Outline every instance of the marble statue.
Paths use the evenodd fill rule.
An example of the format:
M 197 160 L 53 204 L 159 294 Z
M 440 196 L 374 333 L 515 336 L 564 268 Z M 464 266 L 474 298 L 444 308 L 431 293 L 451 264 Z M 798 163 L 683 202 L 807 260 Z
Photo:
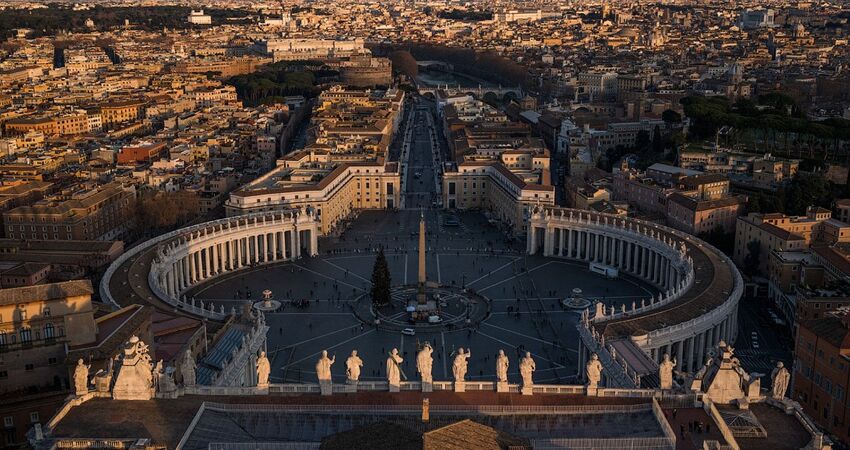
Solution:
M 739 360 L 734 354 L 734 348 L 728 345 L 725 341 L 721 340 L 717 347 L 717 353 L 712 360 L 712 365 L 707 367 L 698 386 L 713 403 L 722 405 L 736 403 L 740 405 L 753 401 L 761 396 L 760 389 L 760 377 L 751 375 L 744 370 Z
M 362 359 L 357 355 L 357 350 L 353 350 L 351 354 L 346 361 L 346 367 L 347 383 L 358 383 L 360 374 L 363 363 Z
M 156 366 L 158 370 L 155 373 L 157 380 L 156 384 L 157 386 L 157 391 L 163 393 L 171 393 L 177 390 L 173 377 L 174 368 L 170 366 L 164 366 L 164 365 L 161 359 Z
M 77 396 L 81 396 L 89 392 L 88 383 L 88 377 L 90 366 L 85 364 L 83 359 L 78 359 L 77 365 L 76 365 L 74 373 L 74 378 L 75 392 Z
M 778 399 L 784 398 L 790 381 L 790 373 L 784 366 L 783 361 L 777 362 L 776 367 L 771 373 L 772 385 L 772 394 L 773 398 Z
M 698 370 L 694 377 L 694 378 L 698 380 L 702 380 L 705 376 L 708 370 L 714 363 L 713 356 L 709 355 L 706 359 L 706 361 L 702 367 Z
M 433 358 L 432 356 L 433 350 L 429 342 L 426 341 L 417 355 L 417 370 L 420 374 L 422 383 L 433 383 L 432 372 Z
M 519 368 L 522 377 L 523 387 L 529 387 L 533 386 L 533 373 L 536 369 L 536 364 L 533 359 L 530 352 L 526 352 L 525 357 L 520 361 Z
M 392 386 L 399 386 L 401 378 L 401 370 L 400 365 L 403 361 L 403 358 L 398 353 L 398 348 L 393 348 L 386 361 L 386 373 L 388 382 Z
M 498 382 L 507 382 L 507 374 L 509 365 L 509 361 L 507 357 L 504 352 L 504 350 L 500 349 L 496 362 L 496 370 L 497 378 Z
M 319 382 L 330 382 L 332 378 L 331 371 L 331 367 L 335 362 L 335 354 L 332 358 L 328 358 L 327 350 L 323 350 L 321 354 L 322 355 L 317 362 L 315 367 L 317 376 Z
M 269 386 L 270 364 L 265 351 L 261 351 L 260 355 L 256 362 L 257 382 L 257 386 L 261 388 L 266 388 Z
M 586 376 L 589 387 L 596 388 L 601 380 L 602 366 L 596 353 L 593 353 L 589 361 L 587 362 L 585 372 L 586 370 Z
M 183 385 L 187 387 L 195 386 L 196 382 L 196 363 L 192 355 L 191 351 L 187 349 L 184 354 L 184 356 L 180 366 L 180 371 L 182 375 L 183 381 Z
M 133 335 L 126 343 L 123 350 L 122 361 L 113 389 L 113 398 L 117 400 L 148 400 L 152 399 L 153 376 L 149 346 L 140 340 L 138 336 Z
M 670 354 L 664 353 L 662 362 L 659 365 L 659 370 L 660 388 L 663 390 L 668 390 L 673 388 L 673 370 L 677 363 L 675 358 L 671 361 Z
M 160 374 L 163 373 L 164 367 L 162 358 L 155 363 L 152 373 L 153 377 L 153 385 L 156 390 L 158 390 L 159 386 Z
M 471 356 L 471 351 L 465 352 L 463 348 L 459 348 L 453 362 L 452 369 L 455 381 L 464 381 L 468 368 L 468 360 Z

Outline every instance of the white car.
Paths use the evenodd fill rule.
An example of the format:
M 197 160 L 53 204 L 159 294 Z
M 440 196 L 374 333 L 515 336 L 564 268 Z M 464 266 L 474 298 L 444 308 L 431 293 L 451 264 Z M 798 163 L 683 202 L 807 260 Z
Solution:
M 410 336 L 414 336 L 415 334 L 415 330 L 412 328 L 406 328 L 401 331 L 402 334 Z
M 433 315 L 428 317 L 428 322 L 432 324 L 439 323 L 443 322 L 442 321 L 441 317 L 440 317 L 436 315 Z

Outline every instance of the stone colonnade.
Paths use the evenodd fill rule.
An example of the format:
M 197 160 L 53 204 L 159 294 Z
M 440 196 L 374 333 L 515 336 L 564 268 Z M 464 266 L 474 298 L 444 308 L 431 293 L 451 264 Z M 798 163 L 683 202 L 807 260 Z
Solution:
M 595 314 L 587 311 L 580 327 L 586 327 L 593 323 L 628 318 L 637 318 L 678 300 L 687 301 L 689 290 L 700 287 L 694 283 L 711 283 L 712 279 L 697 280 L 691 251 L 718 253 L 705 259 L 717 263 L 714 271 L 731 270 L 733 283 L 722 288 L 726 297 L 721 304 L 696 319 L 652 330 L 646 330 L 646 335 L 629 337 L 655 363 L 660 362 L 666 352 L 677 359 L 680 370 L 693 372 L 703 365 L 709 353 L 719 341 L 734 342 L 737 332 L 737 303 L 743 293 L 740 275 L 729 260 L 715 249 L 693 237 L 656 224 L 587 211 L 555 208 L 537 209 L 531 216 L 527 241 L 527 253 L 577 260 L 600 266 L 613 268 L 646 281 L 662 291 L 658 296 L 619 309 L 598 307 Z M 579 367 L 581 368 L 594 350 L 581 345 Z M 606 345 L 599 335 L 592 335 L 594 339 Z
M 151 265 L 150 287 L 157 293 L 172 301 L 178 301 L 186 291 L 199 284 L 226 273 L 263 264 L 294 260 L 304 256 L 312 256 L 318 254 L 317 241 L 319 224 L 310 213 L 295 212 L 277 212 L 248 216 L 238 216 L 207 223 L 200 227 L 193 227 L 168 242 L 161 244 Z

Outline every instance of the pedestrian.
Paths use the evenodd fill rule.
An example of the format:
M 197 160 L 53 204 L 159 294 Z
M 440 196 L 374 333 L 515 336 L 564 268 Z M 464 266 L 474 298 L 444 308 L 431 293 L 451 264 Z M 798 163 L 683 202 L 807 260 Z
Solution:
M 673 419 L 676 419 L 677 413 L 677 409 L 674 408 L 672 412 L 672 415 Z

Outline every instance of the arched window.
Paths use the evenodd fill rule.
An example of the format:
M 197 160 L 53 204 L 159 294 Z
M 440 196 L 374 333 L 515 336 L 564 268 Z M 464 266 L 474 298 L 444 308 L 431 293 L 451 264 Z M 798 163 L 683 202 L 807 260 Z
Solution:
M 0 331 L 0 346 L 2 346 L 6 345 L 7 342 L 6 333 L 5 331 Z
M 49 339 L 54 337 L 54 327 L 51 322 L 44 325 L 43 335 L 45 339 Z
M 31 342 L 32 338 L 32 333 L 30 328 L 22 328 L 20 331 L 20 337 L 21 343 L 24 343 Z

